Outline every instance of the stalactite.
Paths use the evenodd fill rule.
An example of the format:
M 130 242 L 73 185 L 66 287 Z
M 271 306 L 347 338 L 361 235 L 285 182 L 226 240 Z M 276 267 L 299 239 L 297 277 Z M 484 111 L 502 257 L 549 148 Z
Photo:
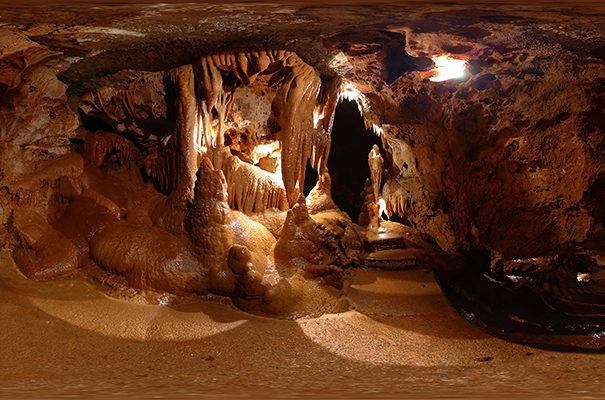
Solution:
M 3 29 L 0 33 L 3 39 L 0 45 L 0 49 L 2 72 L 0 75 L 0 98 L 4 99 L 7 93 L 16 88 L 23 82 L 23 74 L 34 66 L 40 65 L 51 59 L 60 57 L 63 53 L 56 51 L 52 51 L 45 47 L 29 39 L 24 35 L 10 29 Z
M 150 145 L 170 132 L 163 132 L 172 125 L 166 120 L 168 112 L 166 90 L 163 72 L 145 72 L 127 71 L 124 73 L 133 78 L 127 87 L 102 87 L 84 95 L 78 109 L 82 115 L 101 121 L 113 129 L 142 145 Z M 154 124 L 145 124 L 153 119 Z
M 175 102 L 176 128 L 174 133 L 168 142 L 165 155 L 169 161 L 170 171 L 171 194 L 181 202 L 192 202 L 195 182 L 195 176 L 197 169 L 197 156 L 194 149 L 194 139 L 193 134 L 196 121 L 196 101 L 194 91 L 194 79 L 192 67 L 188 65 L 168 71 L 166 75 L 175 88 L 177 93 Z
M 161 192 L 167 194 L 169 190 L 168 173 L 168 169 L 163 157 L 160 157 L 157 153 L 153 153 L 153 154 L 144 159 L 143 162 L 146 174 L 152 178 L 156 183 L 158 187 Z
M 284 112 L 280 117 L 282 129 L 278 136 L 282 144 L 282 176 L 289 202 L 292 205 L 301 186 L 300 182 L 304 182 L 304 175 L 307 161 L 311 158 L 313 141 L 310 134 L 314 128 L 312 117 L 321 85 L 321 81 L 313 69 L 307 70 L 301 68 L 299 71 L 293 71 L 286 83 L 282 86 L 281 91 L 278 95 L 284 106 Z
M 158 157 L 165 161 L 149 158 L 145 162 L 145 167 L 163 191 L 171 196 L 170 203 L 178 203 L 177 208 L 183 209 L 185 203 L 191 201 L 196 165 L 193 161 L 195 147 L 202 148 L 211 159 L 216 158 L 211 154 L 223 152 L 225 123 L 229 113 L 235 88 L 252 84 L 261 75 L 265 76 L 269 86 L 277 88 L 277 94 L 272 102 L 279 131 L 274 133 L 281 144 L 281 174 L 288 204 L 293 205 L 304 182 L 307 161 L 322 174 L 326 171 L 326 164 L 330 146 L 330 133 L 341 84 L 339 78 L 324 82 L 316 71 L 290 50 L 244 50 L 218 53 L 207 56 L 192 64 L 170 70 L 158 76 L 149 73 L 148 79 L 161 84 L 162 91 L 174 93 L 176 125 L 174 132 L 168 132 L 155 143 L 167 143 L 166 147 L 158 148 Z M 134 122 L 140 107 L 137 94 L 141 89 L 143 81 L 140 77 L 126 89 L 100 88 L 86 95 L 80 108 L 86 113 L 101 113 L 117 127 L 125 125 L 129 131 L 138 129 Z M 252 167 L 243 165 L 233 168 L 239 178 L 231 180 L 230 204 L 244 210 L 261 210 L 268 207 L 282 207 L 281 193 L 271 176 L 259 173 Z M 164 104 L 155 100 L 155 91 L 145 102 L 145 110 L 151 105 Z M 263 190 L 269 190 L 268 195 L 259 194 Z M 254 179 L 244 184 L 245 177 Z M 156 117 L 146 110 L 145 115 Z M 146 136 L 136 132 L 137 137 Z
M 108 87 L 103 87 L 89 93 L 85 98 L 85 100 L 112 120 L 119 121 L 128 118 L 134 118 L 136 110 L 135 107 L 134 93 L 132 90 L 124 89 L 116 89 Z
M 323 87 L 323 92 L 321 78 L 311 66 L 305 63 L 293 52 L 282 50 L 267 50 L 218 53 L 205 57 L 193 66 L 196 79 L 196 92 L 198 103 L 198 112 L 201 118 L 200 126 L 204 131 L 205 144 L 212 151 L 220 151 L 224 143 L 224 122 L 231 100 L 230 89 L 225 87 L 222 75 L 231 72 L 244 86 L 252 83 L 259 74 L 268 70 L 274 71 L 271 79 L 280 84 L 276 108 L 281 111 L 279 118 L 281 129 L 276 135 L 282 145 L 282 163 L 281 172 L 289 204 L 293 204 L 304 180 L 307 161 L 311 160 L 312 166 L 324 173 L 330 141 L 329 137 L 340 85 L 340 81 L 336 78 Z M 321 128 L 313 125 L 313 111 L 323 115 Z M 216 115 L 218 121 L 216 133 L 212 129 L 212 118 Z M 276 66 L 281 68 L 270 68 Z
M 313 156 L 311 160 L 312 166 L 317 169 L 320 176 L 327 172 L 326 167 L 331 145 L 331 133 L 335 115 L 336 107 L 339 101 L 342 82 L 342 78 L 338 77 L 322 84 L 321 90 L 319 96 L 318 113 L 324 117 L 321 119 L 322 127 L 322 135 L 314 135 L 313 150 Z
M 391 213 L 403 216 L 411 205 L 409 199 L 404 196 L 401 192 L 400 188 L 396 187 L 397 185 L 396 181 L 387 181 L 383 186 L 382 191 L 382 195 Z

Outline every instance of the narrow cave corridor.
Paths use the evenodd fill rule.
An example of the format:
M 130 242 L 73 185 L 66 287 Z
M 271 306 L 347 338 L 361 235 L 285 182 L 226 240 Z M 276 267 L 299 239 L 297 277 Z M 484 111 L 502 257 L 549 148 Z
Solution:
M 328 168 L 332 181 L 332 197 L 338 207 L 349 215 L 353 221 L 357 221 L 362 208 L 363 200 L 362 194 L 366 180 L 370 178 L 370 170 L 368 164 L 368 155 L 374 144 L 381 146 L 379 137 L 371 130 L 365 127 L 363 118 L 360 113 L 357 104 L 353 101 L 345 100 L 337 105 L 332 133 L 332 144 L 328 161 Z

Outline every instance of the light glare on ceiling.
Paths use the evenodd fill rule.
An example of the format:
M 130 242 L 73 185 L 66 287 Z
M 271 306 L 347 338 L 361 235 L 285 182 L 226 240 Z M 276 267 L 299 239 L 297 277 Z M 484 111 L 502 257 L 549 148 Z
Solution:
M 457 59 L 448 55 L 443 55 L 432 58 L 436 68 L 430 71 L 436 73 L 428 79 L 433 82 L 440 82 L 452 79 L 464 78 L 466 71 L 466 67 L 467 61 L 463 59 Z

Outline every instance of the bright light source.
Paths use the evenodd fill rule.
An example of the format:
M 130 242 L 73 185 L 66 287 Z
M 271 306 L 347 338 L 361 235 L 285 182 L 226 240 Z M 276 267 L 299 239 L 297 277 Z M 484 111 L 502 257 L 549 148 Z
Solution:
M 254 147 L 252 154 L 253 160 L 255 164 L 262 158 L 267 156 L 280 157 L 281 155 L 280 145 L 279 141 L 274 141 L 267 144 L 260 144 Z
M 194 128 L 193 132 L 194 148 L 198 151 L 203 153 L 207 153 L 207 145 L 206 141 L 204 137 L 202 116 L 196 113 Z M 212 132 L 212 128 L 210 125 L 210 129 Z
M 197 148 L 201 148 L 202 146 L 202 134 L 200 130 L 200 118 L 199 114 L 196 113 L 194 128 L 193 133 L 194 147 Z
M 212 140 L 212 148 L 216 148 L 217 146 L 217 136 L 215 133 L 211 122 L 209 122 L 209 129 L 208 127 Z
M 382 218 L 383 213 L 384 215 L 384 216 L 388 218 L 386 203 L 384 199 L 382 198 L 380 198 L 379 202 L 378 200 L 379 214 L 381 217 Z
M 341 96 L 350 101 L 358 101 L 361 95 L 361 93 L 357 88 L 355 85 L 350 82 L 345 82 L 341 91 Z
M 429 80 L 435 82 L 440 82 L 452 79 L 464 78 L 466 71 L 466 67 L 467 61 L 463 59 L 457 59 L 448 55 L 442 55 L 432 58 L 435 65 L 435 67 L 429 71 Z

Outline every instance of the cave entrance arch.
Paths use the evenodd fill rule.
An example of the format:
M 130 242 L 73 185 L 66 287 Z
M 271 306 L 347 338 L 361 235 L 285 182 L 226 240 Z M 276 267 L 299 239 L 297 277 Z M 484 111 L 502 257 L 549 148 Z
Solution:
M 327 165 L 331 177 L 332 189 L 332 197 L 337 206 L 349 215 L 353 221 L 357 221 L 363 204 L 362 193 L 366 179 L 370 179 L 370 170 L 368 164 L 368 156 L 374 144 L 381 146 L 380 140 L 372 130 L 365 127 L 364 120 L 355 101 L 344 100 L 337 105 L 331 136 L 331 147 Z

